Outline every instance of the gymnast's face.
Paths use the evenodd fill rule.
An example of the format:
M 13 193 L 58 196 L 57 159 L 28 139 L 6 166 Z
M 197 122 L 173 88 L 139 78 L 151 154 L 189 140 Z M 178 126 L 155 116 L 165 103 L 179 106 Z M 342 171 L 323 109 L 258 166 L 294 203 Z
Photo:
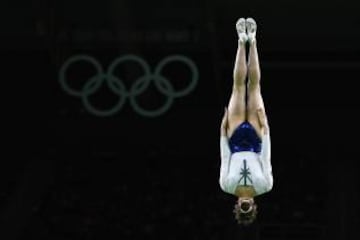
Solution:
M 247 213 L 253 210 L 254 206 L 254 199 L 252 198 L 244 197 L 240 197 L 238 200 L 238 204 L 240 207 L 241 212 L 243 213 Z

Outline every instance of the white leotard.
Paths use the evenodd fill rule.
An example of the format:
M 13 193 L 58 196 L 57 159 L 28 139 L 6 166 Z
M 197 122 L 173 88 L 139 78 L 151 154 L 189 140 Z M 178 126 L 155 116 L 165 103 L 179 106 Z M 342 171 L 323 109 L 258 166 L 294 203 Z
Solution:
M 254 187 L 257 196 L 258 195 L 265 193 L 271 190 L 273 186 L 273 180 L 271 160 L 270 132 L 262 136 L 262 145 L 261 152 L 257 153 L 249 151 L 238 152 L 231 154 L 228 142 L 228 138 L 224 136 L 220 136 L 220 145 L 221 161 L 219 182 L 222 190 L 227 193 L 235 195 L 236 188 L 240 185 L 245 186 L 245 185 Z

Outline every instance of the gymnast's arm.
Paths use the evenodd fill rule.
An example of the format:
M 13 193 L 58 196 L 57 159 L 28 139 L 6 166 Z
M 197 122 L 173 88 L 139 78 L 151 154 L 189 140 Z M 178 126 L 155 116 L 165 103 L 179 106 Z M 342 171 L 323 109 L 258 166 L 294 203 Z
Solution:
M 228 193 L 230 193 L 226 183 L 229 170 L 230 160 L 231 154 L 230 149 L 228 144 L 227 131 L 228 122 L 227 119 L 227 109 L 225 109 L 225 113 L 223 119 L 222 119 L 220 135 L 220 151 L 221 161 L 220 172 L 219 183 L 222 190 Z
M 262 138 L 262 148 L 260 154 L 260 158 L 264 176 L 266 180 L 266 186 L 264 186 L 264 190 L 267 192 L 271 190 L 273 186 L 273 176 L 272 172 L 271 155 L 271 147 L 270 132 L 268 124 L 265 115 L 264 111 L 260 110 L 259 109 L 258 114 L 260 123 L 264 134 Z

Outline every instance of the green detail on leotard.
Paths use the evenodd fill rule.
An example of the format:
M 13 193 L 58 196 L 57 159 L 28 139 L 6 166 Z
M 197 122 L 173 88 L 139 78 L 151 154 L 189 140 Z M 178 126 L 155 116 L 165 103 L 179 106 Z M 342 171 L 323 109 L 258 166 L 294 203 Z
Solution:
M 239 181 L 239 185 L 248 186 L 247 180 L 248 181 L 252 184 L 252 180 L 250 174 L 251 176 L 250 170 L 247 166 L 247 163 L 245 159 L 243 160 L 244 164 L 243 168 L 242 168 L 240 173 L 241 177 Z M 244 180 L 244 184 L 240 184 L 240 183 L 243 179 Z

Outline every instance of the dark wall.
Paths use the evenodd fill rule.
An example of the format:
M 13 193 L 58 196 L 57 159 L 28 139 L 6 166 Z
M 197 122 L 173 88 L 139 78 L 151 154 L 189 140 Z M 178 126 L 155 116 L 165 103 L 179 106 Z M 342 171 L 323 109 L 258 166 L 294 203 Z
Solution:
M 356 142 L 359 104 L 356 84 L 359 67 L 359 18 L 355 1 L 266 1 L 210 1 L 203 3 L 192 1 L 154 1 L 147 3 L 140 1 L 52 1 L 38 0 L 22 4 L 15 1 L 4 3 L 1 37 L 1 51 L 4 63 L 4 81 L 11 86 L 3 91 L 6 95 L 4 120 L 6 147 L 0 169 L 0 217 L 0 239 L 81 239 L 110 238 L 133 239 L 153 236 L 169 239 L 221 239 L 243 237 L 258 239 L 327 239 L 331 237 L 347 239 L 356 233 L 355 229 L 359 222 Z M 258 197 L 259 215 L 256 223 L 248 228 L 239 227 L 233 218 L 232 209 L 236 199 L 220 190 L 218 180 L 220 162 L 218 144 L 219 124 L 230 94 L 237 41 L 235 22 L 240 17 L 254 17 L 258 24 L 257 36 L 262 75 L 262 90 L 272 134 L 272 160 L 274 175 L 274 188 L 270 193 Z M 60 71 L 71 58 L 80 55 L 95 61 L 103 70 L 102 85 L 96 88 L 95 68 L 84 61 L 72 64 L 63 72 L 70 87 L 79 91 L 86 85 L 89 95 L 72 95 L 63 88 Z M 137 56 L 148 64 L 149 73 L 145 74 L 139 64 L 128 61 L 117 67 L 111 77 L 106 71 L 113 62 L 127 55 Z M 167 57 L 180 55 L 180 60 L 168 63 L 156 77 L 156 69 Z M 188 93 L 171 98 L 165 92 L 186 90 L 189 86 Z M 135 109 L 134 103 L 154 115 Z M 191 64 L 187 66 L 182 62 L 184 56 Z M 170 107 L 156 114 L 166 103 Z

